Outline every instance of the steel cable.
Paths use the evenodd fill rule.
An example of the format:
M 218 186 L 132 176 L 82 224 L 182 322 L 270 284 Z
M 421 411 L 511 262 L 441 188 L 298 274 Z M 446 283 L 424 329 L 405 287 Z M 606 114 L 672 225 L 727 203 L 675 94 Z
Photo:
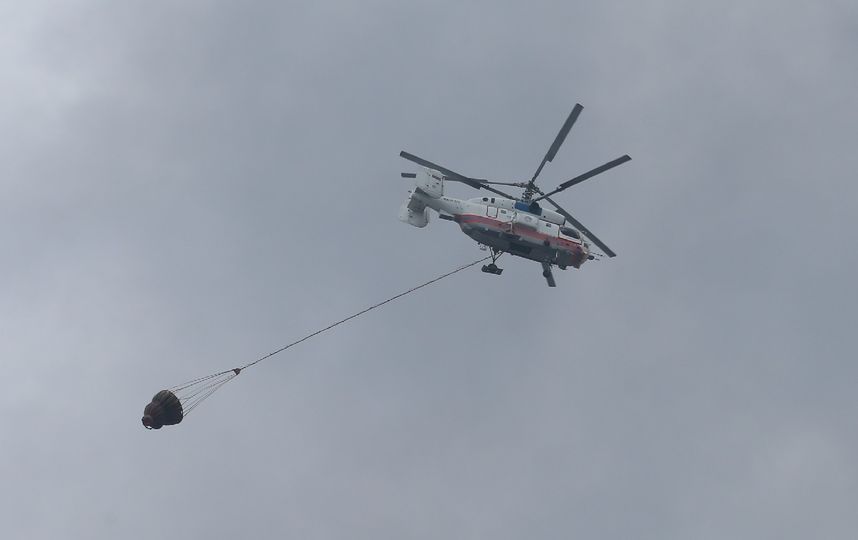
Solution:
M 307 340 L 398 299 L 487 260 L 492 257 L 488 256 L 459 267 L 371 306 L 309 334 L 259 358 L 241 366 L 194 379 L 173 387 L 171 390 L 179 395 L 186 414 L 197 407 L 200 403 L 237 376 L 244 370 L 254 366 L 265 360 Z

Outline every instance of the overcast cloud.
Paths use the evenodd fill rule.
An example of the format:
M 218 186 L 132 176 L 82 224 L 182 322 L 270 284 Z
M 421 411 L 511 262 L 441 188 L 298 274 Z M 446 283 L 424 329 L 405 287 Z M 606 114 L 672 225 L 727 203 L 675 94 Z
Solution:
M 858 530 L 858 445 L 855 348 L 858 82 L 858 3 L 844 1 L 460 2 L 78 2 L 0 2 L 0 415 L 0 532 L 8 539 L 223 538 L 379 539 L 493 538 L 854 539 Z M 575 102 L 586 109 L 540 183 L 546 189 L 627 152 L 634 160 L 557 198 L 620 255 L 556 274 L 558 289 L 547 289 L 536 263 L 506 258 L 501 278 L 471 270 L 385 307 L 248 370 L 177 426 L 150 433 L 140 426 L 141 409 L 158 389 L 244 363 L 366 306 L 482 255 L 454 224 L 439 221 L 420 231 L 395 219 L 409 186 L 398 174 L 415 168 L 397 157 L 402 148 L 470 175 L 518 181 L 529 179 Z M 453 196 L 474 197 L 464 186 L 452 186 Z

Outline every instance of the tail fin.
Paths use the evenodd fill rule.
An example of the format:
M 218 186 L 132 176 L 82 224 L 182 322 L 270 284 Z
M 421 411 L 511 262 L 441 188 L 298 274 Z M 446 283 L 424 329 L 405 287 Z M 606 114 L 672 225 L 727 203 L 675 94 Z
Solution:
M 415 174 L 403 174 L 403 177 L 410 177 L 415 179 L 414 188 L 410 191 L 409 198 L 400 208 L 399 219 L 404 222 L 419 228 L 425 227 L 429 222 L 429 209 L 424 202 L 425 198 L 437 199 L 442 197 L 444 192 L 444 182 L 443 177 L 439 172 L 427 169 Z
M 404 222 L 416 227 L 423 228 L 429 223 L 429 209 L 416 193 L 412 190 L 409 198 L 402 205 L 399 212 L 399 219 Z
M 415 187 L 423 194 L 434 199 L 437 199 L 442 197 L 444 193 L 444 185 L 443 176 L 439 172 L 427 169 L 426 169 L 416 174 L 415 183 Z

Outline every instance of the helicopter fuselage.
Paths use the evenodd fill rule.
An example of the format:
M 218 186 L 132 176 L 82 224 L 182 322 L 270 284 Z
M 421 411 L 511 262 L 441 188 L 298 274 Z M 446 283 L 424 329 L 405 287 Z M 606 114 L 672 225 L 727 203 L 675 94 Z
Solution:
M 579 232 L 565 226 L 565 217 L 549 210 L 536 208 L 536 212 L 525 202 L 499 197 L 486 197 L 463 200 L 425 191 L 416 186 L 399 217 L 404 221 L 420 228 L 428 223 L 428 208 L 435 210 L 442 219 L 457 223 L 463 232 L 478 243 L 502 252 L 543 263 L 547 263 L 565 269 L 569 266 L 579 268 L 589 257 L 589 247 L 581 240 Z
M 577 268 L 586 261 L 598 257 L 591 254 L 589 243 L 595 244 L 607 257 L 615 257 L 615 253 L 593 233 L 550 197 L 631 160 L 627 154 L 603 164 L 558 185 L 555 189 L 545 192 L 535 183 L 545 165 L 553 160 L 583 109 L 580 104 L 575 104 L 529 182 L 505 182 L 469 177 L 403 150 L 399 156 L 425 168 L 417 173 L 402 172 L 401 177 L 414 179 L 414 186 L 399 213 L 400 220 L 416 227 L 424 227 L 429 223 L 430 209 L 436 210 L 441 218 L 458 223 L 464 233 L 481 244 L 481 249 L 491 248 L 491 263 L 482 267 L 482 272 L 499 275 L 503 272 L 495 263 L 500 254 L 507 253 L 540 262 L 548 287 L 556 287 L 552 271 L 553 265 L 565 270 L 569 265 Z M 500 196 L 463 200 L 444 196 L 444 181 L 459 183 Z M 494 186 L 505 186 L 523 189 L 521 196 L 512 195 Z M 553 207 L 556 211 L 541 208 L 540 201 Z

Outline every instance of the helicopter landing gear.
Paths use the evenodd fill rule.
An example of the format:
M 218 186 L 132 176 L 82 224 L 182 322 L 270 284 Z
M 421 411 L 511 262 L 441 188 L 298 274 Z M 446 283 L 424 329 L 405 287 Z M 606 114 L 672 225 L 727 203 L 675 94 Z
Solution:
M 501 275 L 504 270 L 500 268 L 495 264 L 498 259 L 504 252 L 494 249 L 496 248 L 491 248 L 491 253 L 492 263 L 482 266 L 482 271 L 486 273 L 497 275 Z
M 553 276 L 551 269 L 551 264 L 547 262 L 542 262 L 543 273 L 542 274 L 546 280 L 549 287 L 556 287 L 556 283 Z

